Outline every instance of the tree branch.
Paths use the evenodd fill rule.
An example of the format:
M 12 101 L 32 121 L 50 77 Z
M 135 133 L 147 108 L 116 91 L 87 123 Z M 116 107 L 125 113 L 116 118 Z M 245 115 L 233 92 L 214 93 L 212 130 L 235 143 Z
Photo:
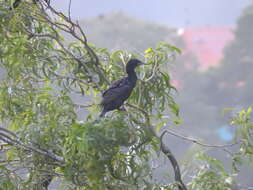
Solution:
M 20 141 L 16 139 L 13 139 L 9 136 L 8 135 L 1 132 L 0 133 L 0 140 L 1 140 L 6 143 L 24 151 L 31 151 L 45 156 L 61 163 L 64 163 L 64 159 L 63 158 L 56 155 L 47 151 L 27 145 L 24 144 Z M 4 128 L 0 127 L 0 130 L 13 134 L 14 133 Z
M 162 133 L 162 134 L 160 138 L 161 149 L 163 153 L 167 156 L 171 163 L 173 167 L 175 176 L 175 180 L 178 184 L 176 185 L 178 185 L 178 189 L 181 190 L 187 190 L 187 188 L 183 182 L 181 178 L 181 174 L 179 165 L 178 164 L 176 159 L 168 147 L 169 146 L 166 146 L 163 142 L 163 137 L 165 133 Z
M 162 133 L 164 134 L 168 133 L 169 134 L 180 138 L 184 140 L 189 141 L 196 144 L 206 147 L 215 148 L 224 148 L 233 146 L 238 144 L 241 142 L 230 143 L 232 144 L 219 145 L 209 144 L 200 142 L 200 141 L 190 137 L 184 136 L 172 131 L 173 130 L 167 130 Z
M 127 103 L 126 105 L 135 109 L 136 109 L 142 113 L 146 119 L 146 125 L 153 136 L 154 137 L 159 140 L 161 147 L 161 151 L 167 156 L 171 163 L 173 167 L 175 176 L 175 180 L 177 183 L 178 189 L 181 190 L 187 190 L 187 189 L 181 178 L 181 174 L 179 165 L 178 164 L 176 159 L 168 147 L 163 143 L 162 139 L 165 133 L 162 134 L 160 138 L 156 133 L 154 129 L 154 126 L 151 125 L 149 115 L 146 111 L 141 108 L 140 108 L 137 106 Z
M 71 4 L 72 2 L 73 1 L 69 0 L 68 11 L 69 20 L 71 20 Z
M 88 42 L 86 36 L 84 32 L 80 26 L 78 22 L 75 23 L 69 18 L 62 13 L 53 8 L 50 4 L 43 5 L 44 1 L 39 1 L 41 10 L 46 16 L 47 14 L 44 9 L 44 5 L 45 6 L 55 15 L 61 18 L 67 23 L 69 24 L 69 26 L 65 25 L 65 28 L 60 27 L 57 24 L 47 17 L 45 17 L 46 21 L 53 26 L 54 26 L 59 29 L 63 30 L 68 33 L 72 35 L 75 39 L 82 43 L 93 61 L 94 65 L 96 68 L 96 72 L 98 72 L 102 77 L 107 84 L 110 84 L 109 80 L 107 78 L 104 74 L 104 73 L 99 66 L 99 59 L 95 52 L 93 50 L 88 44 Z M 81 38 L 78 34 L 78 31 L 81 35 Z

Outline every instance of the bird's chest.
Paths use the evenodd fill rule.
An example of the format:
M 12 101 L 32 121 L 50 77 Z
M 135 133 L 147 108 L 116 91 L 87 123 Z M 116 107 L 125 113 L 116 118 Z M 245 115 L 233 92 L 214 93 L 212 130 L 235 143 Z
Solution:
M 132 83 L 132 81 L 127 80 L 125 81 L 124 82 L 124 86 L 123 84 L 124 88 L 124 92 L 121 94 L 121 98 L 118 99 L 119 103 L 123 103 L 131 94 L 134 87 L 135 87 L 135 83 Z

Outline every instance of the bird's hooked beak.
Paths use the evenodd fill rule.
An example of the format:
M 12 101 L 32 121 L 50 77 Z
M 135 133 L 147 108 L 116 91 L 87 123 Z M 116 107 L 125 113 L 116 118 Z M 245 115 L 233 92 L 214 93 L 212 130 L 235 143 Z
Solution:
M 139 61 L 138 66 L 145 65 L 147 64 L 143 62 L 140 62 Z

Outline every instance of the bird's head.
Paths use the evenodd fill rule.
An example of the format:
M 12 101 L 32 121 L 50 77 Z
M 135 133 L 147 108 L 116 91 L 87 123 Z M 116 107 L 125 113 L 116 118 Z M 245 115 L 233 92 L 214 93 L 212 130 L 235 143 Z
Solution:
M 131 58 L 133 59 L 131 59 L 127 62 L 126 69 L 127 74 L 128 73 L 133 72 L 136 67 L 142 65 L 146 64 L 145 63 L 137 59 Z

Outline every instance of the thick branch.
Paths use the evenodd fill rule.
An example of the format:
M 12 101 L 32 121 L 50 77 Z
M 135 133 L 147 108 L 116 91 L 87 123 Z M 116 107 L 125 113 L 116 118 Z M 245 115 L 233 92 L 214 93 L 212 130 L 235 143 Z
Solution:
M 165 145 L 162 140 L 164 133 L 163 133 L 160 138 L 157 134 L 156 134 L 154 130 L 154 126 L 149 127 L 150 130 L 157 139 L 159 139 L 161 146 L 161 151 L 167 156 L 170 161 L 172 165 L 174 170 L 175 180 L 177 182 L 178 188 L 180 190 L 187 190 L 187 189 L 181 178 L 181 174 L 179 165 L 178 164 L 176 159 L 168 147 L 168 146 Z
M 171 163 L 173 167 L 175 176 L 175 181 L 177 182 L 178 188 L 180 190 L 187 190 L 187 189 L 181 178 L 181 174 L 179 165 L 178 164 L 176 159 L 168 147 L 163 143 L 162 138 L 163 137 L 165 133 L 162 134 L 161 137 L 158 136 L 154 130 L 154 126 L 151 125 L 149 115 L 146 111 L 139 107 L 131 104 L 127 104 L 127 106 L 131 107 L 138 110 L 139 111 L 143 114 L 146 119 L 146 125 L 149 126 L 148 128 L 151 133 L 153 137 L 157 138 L 160 142 L 161 146 L 161 151 L 167 156 Z
M 163 137 L 165 133 L 163 133 L 160 138 L 161 148 L 162 152 L 167 156 L 171 163 L 173 167 L 175 176 L 175 180 L 178 184 L 178 189 L 181 190 L 187 190 L 187 188 L 183 182 L 181 178 L 181 174 L 179 166 L 176 159 L 170 150 L 163 142 Z

